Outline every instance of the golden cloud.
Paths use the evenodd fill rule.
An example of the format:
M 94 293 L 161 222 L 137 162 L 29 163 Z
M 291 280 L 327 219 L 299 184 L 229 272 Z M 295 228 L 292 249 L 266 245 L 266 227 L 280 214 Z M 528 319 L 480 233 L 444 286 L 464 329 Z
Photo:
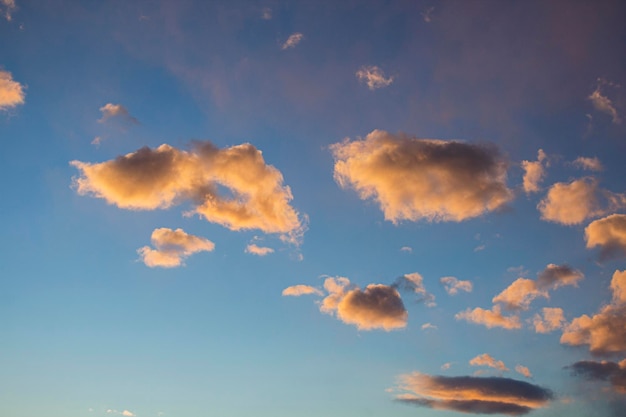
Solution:
M 267 247 L 257 246 L 259 245 L 253 244 L 248 244 L 244 252 L 252 254 L 259 256 L 265 256 L 274 252 L 274 249 Z
M 159 267 L 170 268 L 180 266 L 187 257 L 195 253 L 205 251 L 210 252 L 214 250 L 215 246 L 210 240 L 185 233 L 181 228 L 174 230 L 167 228 L 160 228 L 154 230 L 151 236 L 151 240 L 152 244 L 156 249 L 145 246 L 137 250 L 143 261 L 148 267 Z
M 524 169 L 523 186 L 524 190 L 527 194 L 540 191 L 539 185 L 545 176 L 544 162 L 547 157 L 545 153 L 542 149 L 539 149 L 537 161 L 522 161 L 522 168 Z
M 459 280 L 455 277 L 450 276 L 448 277 L 444 277 L 440 278 L 440 282 L 444 285 L 445 291 L 450 295 L 456 295 L 459 291 L 472 292 L 473 288 L 472 282 L 467 280 Z
M 319 295 L 323 295 L 322 291 L 314 287 L 306 285 L 296 285 L 285 288 L 282 293 L 283 296 L 298 296 L 312 294 Z
M 10 72 L 0 69 L 0 110 L 5 110 L 24 103 L 25 101 L 25 96 L 24 87 L 18 82 L 13 80 L 12 75 Z
M 502 371 L 510 371 L 505 365 L 503 361 L 497 360 L 490 355 L 486 353 L 472 358 L 469 362 L 470 366 L 485 366 L 493 368 Z
M 515 315 L 511 316 L 505 316 L 501 313 L 501 309 L 499 305 L 494 305 L 491 310 L 486 310 L 479 307 L 472 309 L 474 310 L 468 309 L 455 315 L 456 320 L 462 319 L 471 323 L 483 325 L 489 328 L 500 327 L 506 329 L 517 329 L 521 328 L 521 323 L 519 317 Z
M 607 258 L 621 256 L 626 256 L 626 215 L 620 214 L 614 214 L 604 218 L 593 221 L 585 228 L 585 236 L 587 248 L 600 247 L 600 254 L 601 258 Z
M 535 332 L 545 334 L 553 331 L 562 328 L 565 323 L 565 319 L 561 308 L 542 308 L 542 315 L 536 313 L 532 321 L 534 328 Z

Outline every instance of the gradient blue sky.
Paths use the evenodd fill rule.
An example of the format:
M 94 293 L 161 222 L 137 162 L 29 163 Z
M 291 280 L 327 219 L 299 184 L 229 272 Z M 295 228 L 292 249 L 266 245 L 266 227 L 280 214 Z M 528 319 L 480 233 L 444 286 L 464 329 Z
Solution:
M 498 383 L 515 391 L 539 390 L 545 399 L 469 397 L 495 413 L 546 416 L 619 416 L 626 406 L 626 133 L 626 5 L 619 1 L 132 1 L 0 0 L 0 121 L 3 237 L 0 254 L 0 415 L 10 417 L 155 417 L 236 416 L 282 417 L 453 416 L 474 411 L 445 385 Z M 235 197 L 247 209 L 255 204 L 249 193 L 271 175 L 280 174 L 259 201 L 282 201 L 276 221 L 254 211 L 253 226 L 212 221 L 193 213 L 205 196 L 181 174 L 165 178 L 186 187 L 168 207 L 124 207 L 128 195 L 103 198 L 108 190 L 121 191 L 120 181 L 89 174 L 75 162 L 117 170 L 116 157 L 167 144 L 178 158 L 195 158 L 207 140 L 215 146 L 212 160 L 189 169 L 215 187 L 218 202 Z M 181 264 L 150 264 L 139 248 L 159 249 L 152 232 L 159 228 L 180 229 L 198 239 L 163 243 L 160 254 Z M 518 317 L 518 328 L 491 327 L 462 318 L 474 310 L 497 308 L 507 317 Z M 234 187 L 226 178 L 253 170 L 247 158 L 233 169 L 229 157 L 246 145 L 257 158 L 259 177 Z M 134 163 L 125 190 L 159 192 L 147 170 L 161 165 Z M 532 322 L 545 308 L 560 309 L 563 318 L 542 334 Z M 366 288 L 373 283 L 405 314 L 393 317 Z M 514 294 L 517 306 L 493 299 L 522 277 L 526 288 Z M 441 277 L 471 282 L 471 290 L 448 295 Z M 283 297 L 285 288 L 304 284 L 312 294 Z M 351 284 L 334 294 L 327 285 L 346 277 Z M 274 250 L 264 255 L 245 251 L 250 244 Z M 470 364 L 476 357 L 492 358 L 491 366 Z M 278 224 L 290 213 L 297 213 L 297 224 Z M 206 238 L 215 248 L 192 253 Z M 304 233 L 293 243 L 284 238 L 298 229 Z M 423 191 L 418 184 L 436 182 L 435 191 Z M 342 177 L 341 163 L 357 167 Z M 384 207 L 413 213 L 396 217 Z M 514 371 L 517 365 L 529 368 L 530 376 Z M 474 202 L 463 193 L 481 190 Z M 593 324 L 580 324 L 583 314 L 593 318 Z M 385 200 L 384 193 L 400 194 L 397 200 Z

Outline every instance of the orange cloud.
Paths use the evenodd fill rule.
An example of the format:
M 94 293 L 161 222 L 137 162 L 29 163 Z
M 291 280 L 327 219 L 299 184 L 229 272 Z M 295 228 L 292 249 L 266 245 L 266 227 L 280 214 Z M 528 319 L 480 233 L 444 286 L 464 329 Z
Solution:
M 440 282 L 443 284 L 446 291 L 449 295 L 456 295 L 459 291 L 472 292 L 473 286 L 471 281 L 465 280 L 459 280 L 455 277 L 450 276 L 448 277 L 444 277 L 440 278 Z
M 185 233 L 181 228 L 174 230 L 167 228 L 160 228 L 154 230 L 151 236 L 151 241 L 155 249 L 145 246 L 137 250 L 143 261 L 148 267 L 161 267 L 168 268 L 177 267 L 183 264 L 184 259 L 193 254 L 204 251 L 211 252 L 215 247 L 214 243 L 206 239 Z
M 25 103 L 25 96 L 24 87 L 18 82 L 13 80 L 11 73 L 0 69 L 0 110 L 5 110 Z
M 277 169 L 265 163 L 260 151 L 249 143 L 220 150 L 208 142 L 196 142 L 192 151 L 183 151 L 165 144 L 153 149 L 145 147 L 110 161 L 99 163 L 71 162 L 80 172 L 80 176 L 74 179 L 74 186 L 79 194 L 103 198 L 109 203 L 125 209 L 142 210 L 165 209 L 188 200 L 196 206 L 192 212 L 198 213 L 209 221 L 220 224 L 232 230 L 258 229 L 268 233 L 282 233 L 287 235 L 303 228 L 297 213 L 289 204 L 292 198 L 289 187 L 283 185 L 283 177 Z M 232 196 L 223 196 L 218 193 L 218 185 L 230 190 Z
M 118 120 L 124 123 L 135 124 L 139 123 L 137 119 L 131 115 L 125 106 L 118 104 L 107 103 L 106 105 L 100 108 L 100 110 L 102 113 L 102 118 L 97 121 L 103 123 L 107 122 L 110 120 Z
M 527 378 L 532 378 L 532 375 L 529 369 L 529 368 L 526 367 L 518 364 L 515 368 L 515 371 L 524 376 Z
M 519 278 L 499 294 L 492 299 L 492 302 L 504 304 L 506 309 L 511 310 L 527 310 L 531 302 L 536 298 L 541 296 L 542 297 L 548 298 L 549 296 L 547 291 L 538 289 L 534 280 L 523 278 Z
M 262 247 L 258 246 L 255 244 L 248 244 L 246 248 L 245 252 L 259 256 L 265 256 L 274 252 L 274 249 L 267 247 Z
M 585 236 L 587 248 L 600 247 L 600 254 L 601 258 L 607 258 L 621 256 L 626 256 L 626 215 L 620 214 L 614 214 L 592 222 L 585 228 Z
M 402 134 L 396 135 L 380 130 L 374 130 L 361 140 L 345 141 L 330 146 L 335 159 L 334 178 L 341 187 L 354 189 L 362 200 L 373 198 L 378 202 L 386 220 L 396 223 L 402 220 L 461 221 L 501 208 L 512 199 L 513 195 L 506 185 L 506 162 L 494 146 L 469 144 L 462 142 L 411 138 Z
M 538 192 L 540 189 L 539 185 L 545 176 L 544 162 L 547 157 L 545 153 L 542 149 L 539 149 L 537 161 L 522 161 L 522 168 L 524 169 L 523 184 L 524 191 L 528 194 L 534 192 Z
M 553 331 L 562 328 L 565 323 L 565 319 L 561 308 L 543 308 L 542 311 L 543 317 L 539 314 L 535 314 L 532 321 L 536 332 L 545 334 Z
M 475 357 L 468 362 L 472 366 L 485 366 L 493 368 L 502 371 L 509 371 L 509 369 L 505 366 L 504 362 L 495 359 L 490 355 L 486 353 Z
M 384 74 L 383 70 L 376 66 L 362 66 L 356 73 L 357 78 L 361 82 L 365 82 L 370 90 L 373 90 L 389 86 L 393 81 L 395 77 L 390 77 L 386 78 Z
M 312 294 L 319 295 L 323 295 L 322 291 L 314 287 L 306 285 L 296 285 L 285 288 L 282 293 L 283 296 L 298 296 Z
M 479 307 L 472 310 L 468 309 L 455 315 L 456 320 L 462 319 L 471 323 L 483 325 L 489 328 L 500 327 L 506 329 L 517 329 L 521 328 L 521 323 L 519 317 L 514 315 L 512 316 L 506 316 L 502 315 L 500 306 L 496 305 L 490 310 L 486 310 Z

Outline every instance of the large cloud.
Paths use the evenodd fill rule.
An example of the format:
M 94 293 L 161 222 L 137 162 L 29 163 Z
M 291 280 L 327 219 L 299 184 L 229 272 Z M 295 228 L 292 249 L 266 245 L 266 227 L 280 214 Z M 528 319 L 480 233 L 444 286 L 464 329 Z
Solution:
M 604 218 L 593 221 L 586 227 L 585 232 L 586 244 L 587 248 L 600 247 L 600 256 L 603 258 L 622 256 L 626 256 L 626 215 L 620 214 L 614 214 Z
M 150 267 L 162 267 L 167 268 L 178 267 L 183 263 L 184 259 L 193 254 L 204 251 L 208 252 L 213 251 L 215 247 L 214 243 L 207 239 L 188 234 L 181 229 L 174 230 L 167 228 L 160 228 L 154 230 L 151 236 L 151 241 L 155 249 L 145 246 L 137 250 L 144 263 Z
M 626 286 L 626 271 L 615 271 L 612 278 L 611 287 L 613 294 L 612 302 L 602 307 L 598 313 L 592 316 L 584 315 L 574 319 L 571 323 L 566 326 L 560 340 L 562 344 L 577 345 L 588 345 L 590 352 L 594 355 L 609 355 L 626 353 L 626 299 L 624 299 L 624 290 Z
M 399 389 L 405 392 L 396 396 L 396 400 L 404 403 L 436 409 L 457 411 L 467 413 L 521 415 L 538 408 L 546 407 L 554 397 L 552 392 L 545 388 L 522 381 L 500 377 L 484 377 L 462 376 L 453 377 L 435 376 L 415 372 L 410 374 L 399 376 Z
M 462 221 L 502 207 L 512 199 L 512 193 L 506 186 L 506 162 L 497 149 L 492 146 L 471 144 L 461 142 L 410 138 L 404 135 L 394 135 L 381 130 L 374 130 L 362 140 L 340 142 L 331 146 L 335 161 L 334 177 L 341 187 L 355 189 L 361 199 L 375 199 L 379 204 L 386 219 L 395 223 L 404 220 L 416 221 L 422 219 L 430 221 Z
M 303 227 L 296 211 L 289 205 L 292 195 L 289 187 L 283 185 L 283 175 L 274 167 L 266 164 L 260 151 L 249 143 L 220 150 L 208 142 L 197 142 L 191 151 L 183 151 L 165 144 L 153 149 L 146 147 L 112 160 L 100 163 L 71 162 L 80 172 L 80 176 L 73 181 L 78 193 L 105 199 L 109 203 L 125 209 L 142 210 L 164 209 L 188 200 L 195 205 L 194 212 L 204 216 L 208 221 L 220 224 L 232 230 L 249 229 L 259 229 L 267 233 L 295 233 Z M 233 197 L 220 195 L 218 185 L 229 189 Z
M 623 394 L 626 394 L 626 359 L 618 363 L 610 361 L 603 361 L 599 362 L 593 361 L 579 361 L 567 367 L 572 370 L 573 374 L 578 376 L 582 376 L 589 380 L 604 381 L 608 381 L 616 392 Z
M 539 185 L 545 176 L 544 162 L 547 157 L 545 153 L 542 149 L 539 149 L 538 154 L 537 161 L 522 161 L 522 168 L 524 169 L 523 184 L 524 191 L 528 194 L 529 193 L 538 192 L 540 189 Z
M 5 110 L 24 103 L 25 99 L 24 87 L 18 82 L 13 80 L 12 75 L 10 72 L 0 69 L 0 110 Z

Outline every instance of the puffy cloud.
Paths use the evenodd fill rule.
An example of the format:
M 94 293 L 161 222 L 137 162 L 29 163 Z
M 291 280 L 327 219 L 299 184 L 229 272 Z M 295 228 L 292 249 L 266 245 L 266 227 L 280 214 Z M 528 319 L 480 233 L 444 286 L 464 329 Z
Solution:
M 258 246 L 255 244 L 248 244 L 246 248 L 245 252 L 259 256 L 265 256 L 269 254 L 274 252 L 274 249 L 268 247 L 264 247 Z
M 24 103 L 25 101 L 25 96 L 24 87 L 18 82 L 13 80 L 12 75 L 10 72 L 0 69 L 0 110 L 5 110 Z
M 335 159 L 334 178 L 341 187 L 354 189 L 362 200 L 373 198 L 378 202 L 386 220 L 396 223 L 402 220 L 463 221 L 500 208 L 512 199 L 512 194 L 506 185 L 506 162 L 494 146 L 469 144 L 462 142 L 411 138 L 401 134 L 396 135 L 380 130 L 374 130 L 361 140 L 345 141 L 330 146 Z
M 597 171 L 602 171 L 604 168 L 600 160 L 596 157 L 590 158 L 592 157 L 579 157 L 573 161 L 573 165 L 579 168 L 584 170 Z
M 544 270 L 538 274 L 537 287 L 541 289 L 556 289 L 560 287 L 569 285 L 576 286 L 578 282 L 584 278 L 584 274 L 580 271 L 574 269 L 566 265 L 562 265 L 548 264 Z
M 349 280 L 343 277 L 335 278 L 330 277 L 325 280 L 324 287 L 328 294 L 321 302 L 320 311 L 329 314 L 335 314 L 343 323 L 355 325 L 360 330 L 383 329 L 387 331 L 406 327 L 408 315 L 397 288 L 381 284 L 370 284 L 363 290 L 351 284 Z
M 472 366 L 485 366 L 493 368 L 502 371 L 510 371 L 505 365 L 503 361 L 498 360 L 494 359 L 491 355 L 485 353 L 475 357 L 468 362 Z
M 543 316 L 539 314 L 535 314 L 532 321 L 534 328 L 537 333 L 548 333 L 558 329 L 561 329 L 565 323 L 565 319 L 561 308 L 543 308 L 542 311 Z
M 145 246 L 137 250 L 143 261 L 148 267 L 162 267 L 167 268 L 178 267 L 183 263 L 184 259 L 193 254 L 204 251 L 210 252 L 214 250 L 215 246 L 210 240 L 185 233 L 181 228 L 174 230 L 167 228 L 160 228 L 154 230 L 151 236 L 152 245 L 156 247 L 155 249 Z
M 285 288 L 282 293 L 283 296 L 296 296 L 307 295 L 312 294 L 321 296 L 324 294 L 320 290 L 314 287 L 306 285 L 296 285 Z
M 511 310 L 527 310 L 531 302 L 536 298 L 541 296 L 542 297 L 548 298 L 549 296 L 547 291 L 537 288 L 536 281 L 524 278 L 518 278 L 508 287 L 491 300 L 495 303 L 500 303 L 504 304 L 506 309 Z
M 444 277 L 440 278 L 440 282 L 443 284 L 446 291 L 449 295 L 456 295 L 459 291 L 472 292 L 473 286 L 470 280 L 459 280 L 455 277 L 450 276 L 448 277 Z
M 0 0 L 0 13 L 4 14 L 4 16 L 8 22 L 12 20 L 12 15 L 15 11 L 17 8 L 15 1 L 16 0 Z
M 499 305 L 494 305 L 491 310 L 486 310 L 479 307 L 472 309 L 474 310 L 468 309 L 462 312 L 457 313 L 454 317 L 458 320 L 462 319 L 471 323 L 483 325 L 489 328 L 500 327 L 506 329 L 517 329 L 521 328 L 521 323 L 519 317 L 514 315 L 512 316 L 505 316 L 501 313 L 501 309 Z
M 520 374 L 526 377 L 527 378 L 532 378 L 532 375 L 529 369 L 529 368 L 526 367 L 518 364 L 518 365 L 515 366 L 515 371 Z
M 626 353 L 626 300 L 624 296 L 624 292 L 626 277 L 626 271 L 614 271 L 610 287 L 613 292 L 612 302 L 602 307 L 598 313 L 592 316 L 584 315 L 574 319 L 571 323 L 566 326 L 560 340 L 562 344 L 577 345 L 589 345 L 590 352 L 594 355 L 608 355 L 622 353 Z
M 102 115 L 101 119 L 97 120 L 101 123 L 105 123 L 111 120 L 116 120 L 123 123 L 134 124 L 139 124 L 138 120 L 130 114 L 126 107 L 120 104 L 107 103 L 107 104 L 100 108 Z
M 626 215 L 620 214 L 613 214 L 601 219 L 596 220 L 590 223 L 585 229 L 586 248 L 600 247 L 600 254 L 601 258 L 606 258 L 622 256 L 626 256 Z
M 592 103 L 596 110 L 603 112 L 611 116 L 613 124 L 620 124 L 622 120 L 618 112 L 613 103 L 607 96 L 603 95 L 600 89 L 600 84 L 603 84 L 605 82 L 600 81 L 598 87 L 587 97 Z
M 396 400 L 408 404 L 443 410 L 449 410 L 467 413 L 521 415 L 538 408 L 546 407 L 554 397 L 553 393 L 548 389 L 522 381 L 500 377 L 484 377 L 462 376 L 453 377 L 439 376 L 433 376 L 416 372 L 399 376 L 399 389 L 405 392 L 396 395 Z
M 604 381 L 608 381 L 614 390 L 622 394 L 626 394 L 626 359 L 618 363 L 610 361 L 603 361 L 599 362 L 595 361 L 580 361 L 573 364 L 568 367 L 574 375 L 584 377 L 589 380 Z
M 385 78 L 383 70 L 376 66 L 363 66 L 355 73 L 359 81 L 366 83 L 369 89 L 373 90 L 389 86 L 393 81 L 394 77 Z
M 435 300 L 435 296 L 427 291 L 426 290 L 423 283 L 423 278 L 420 273 L 415 272 L 415 273 L 406 274 L 398 278 L 392 286 L 401 288 L 412 292 L 419 295 L 420 297 L 418 301 L 423 301 L 427 306 L 432 307 L 436 305 Z
M 259 229 L 267 233 L 282 233 L 289 237 L 303 228 L 297 212 L 289 205 L 292 195 L 289 187 L 283 185 L 283 175 L 274 167 L 266 164 L 260 151 L 249 143 L 220 150 L 208 142 L 197 142 L 191 151 L 183 151 L 165 144 L 153 149 L 147 147 L 102 163 L 71 162 L 80 172 L 80 176 L 74 179 L 73 184 L 79 194 L 105 199 L 109 203 L 125 209 L 142 210 L 164 209 L 188 200 L 195 205 L 194 211 L 210 221 L 220 224 L 232 230 Z M 233 196 L 223 196 L 218 193 L 218 185 L 227 188 Z
M 304 37 L 302 33 L 292 33 L 288 38 L 283 44 L 281 48 L 283 50 L 294 48 L 302 41 Z
M 547 157 L 545 153 L 542 149 L 539 149 L 537 161 L 522 161 L 522 168 L 524 169 L 523 184 L 524 191 L 527 193 L 538 192 L 540 189 L 539 184 L 544 179 L 545 175 L 544 161 L 545 161 Z

